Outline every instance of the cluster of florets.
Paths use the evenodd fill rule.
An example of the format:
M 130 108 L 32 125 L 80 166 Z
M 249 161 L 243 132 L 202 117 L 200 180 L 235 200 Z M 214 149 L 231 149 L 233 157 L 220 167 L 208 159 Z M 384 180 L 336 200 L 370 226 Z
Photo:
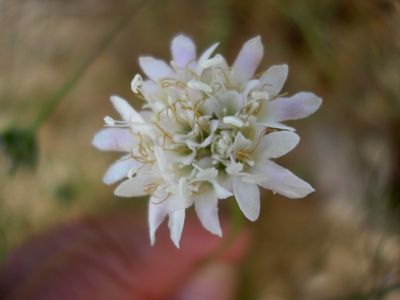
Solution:
M 260 203 L 259 186 L 292 198 L 301 198 L 314 190 L 311 186 L 271 160 L 287 153 L 299 143 L 299 137 L 292 129 L 281 122 L 306 117 L 318 109 L 322 100 L 312 93 L 302 92 L 290 97 L 283 97 L 281 90 L 288 73 L 287 65 L 272 66 L 258 77 L 253 77 L 263 56 L 263 47 L 259 36 L 245 43 L 233 65 L 229 66 L 223 56 L 214 53 L 218 44 L 211 45 L 197 60 L 195 46 L 191 39 L 182 34 L 173 39 L 171 46 L 172 60 L 170 64 L 151 57 L 140 57 L 139 64 L 148 79 L 143 80 L 141 75 L 136 74 L 131 83 L 132 91 L 146 102 L 139 113 L 123 99 L 116 96 L 110 98 L 123 120 L 115 120 L 108 116 L 104 119 L 107 127 L 95 135 L 93 144 L 101 150 L 126 152 L 124 156 L 110 167 L 104 177 L 105 183 L 110 184 L 123 180 L 114 192 L 117 196 L 132 197 L 150 195 L 149 206 L 149 222 L 151 242 L 155 242 L 155 232 L 168 214 L 172 241 L 178 246 L 185 218 L 185 209 L 193 205 L 203 226 L 212 233 L 222 236 L 218 215 L 218 201 L 233 195 L 245 216 L 253 221 L 259 217 Z

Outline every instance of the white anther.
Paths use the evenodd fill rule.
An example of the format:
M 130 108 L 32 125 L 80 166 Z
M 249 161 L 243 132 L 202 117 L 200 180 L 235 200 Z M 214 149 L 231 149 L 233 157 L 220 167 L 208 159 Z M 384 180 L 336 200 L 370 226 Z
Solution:
M 266 100 L 270 98 L 268 97 L 270 97 L 268 92 L 262 91 L 253 91 L 251 94 L 251 95 L 254 101 L 255 100 Z
M 212 92 L 212 88 L 209 85 L 199 81 L 195 80 L 191 80 L 187 82 L 187 86 L 190 88 L 203 91 L 207 93 L 211 93 Z
M 134 93 L 136 94 L 140 91 L 137 89 L 142 86 L 143 80 L 140 74 L 136 74 L 131 82 L 131 88 Z
M 244 123 L 243 122 L 240 118 L 232 116 L 227 116 L 223 118 L 223 123 L 234 126 L 239 128 L 243 127 Z
M 216 66 L 222 63 L 223 62 L 223 58 L 219 53 L 212 58 L 205 61 L 200 65 L 201 69 L 203 69 L 203 70 L 210 67 Z
M 106 116 L 104 119 L 105 124 L 109 126 L 114 126 L 116 123 L 116 121 L 112 118 L 110 116 Z
M 255 162 L 251 160 L 246 160 L 246 163 L 250 166 L 254 166 L 255 164 Z

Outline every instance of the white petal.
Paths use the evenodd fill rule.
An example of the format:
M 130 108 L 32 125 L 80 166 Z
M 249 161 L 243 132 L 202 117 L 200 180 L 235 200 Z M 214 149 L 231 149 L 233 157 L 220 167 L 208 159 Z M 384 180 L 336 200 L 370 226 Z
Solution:
M 166 77 L 170 78 L 175 76 L 174 72 L 173 71 L 170 66 L 163 61 L 158 59 L 154 59 L 153 57 L 140 57 L 139 60 L 139 64 L 143 71 L 148 77 L 154 81 L 158 81 L 158 80 Z
M 95 135 L 92 141 L 93 145 L 100 150 L 107 151 L 118 151 L 129 152 L 132 147 L 137 144 L 135 137 L 130 133 L 128 129 L 122 128 L 107 128 L 101 130 L 97 133 Z
M 233 195 L 232 194 L 232 193 L 223 187 L 218 183 L 214 180 L 215 181 L 211 181 L 212 184 L 216 194 L 219 200 L 220 199 L 225 199 Z
M 139 174 L 122 182 L 116 189 L 113 193 L 117 196 L 124 197 L 138 197 L 147 195 L 150 193 L 146 191 L 150 184 L 157 183 L 157 177 L 150 175 L 143 175 L 139 173 Z
M 196 212 L 204 228 L 212 233 L 221 237 L 222 233 L 218 216 L 218 200 L 216 195 L 214 191 L 210 191 L 194 197 L 193 198 Z
M 291 97 L 285 98 L 279 98 L 270 102 L 266 106 L 266 115 L 263 116 L 267 118 L 267 121 L 274 122 L 279 122 L 287 120 L 294 120 L 304 118 L 310 115 L 316 111 L 320 106 L 322 102 L 321 98 L 312 93 L 306 92 L 301 92 Z
M 144 123 L 144 121 L 142 117 L 127 101 L 122 98 L 118 96 L 111 96 L 111 100 L 113 105 L 115 108 L 119 113 L 124 121 L 131 122 Z
M 168 168 L 169 164 L 166 157 L 165 152 L 160 146 L 155 146 L 154 149 L 154 154 L 156 158 L 158 167 L 162 173 L 166 173 L 169 171 Z
M 147 99 L 151 102 L 154 101 L 155 97 L 157 99 L 160 92 L 160 88 L 159 87 L 154 81 L 150 80 L 144 80 L 141 87 L 141 90 L 143 94 L 145 99 Z
M 213 104 L 216 108 L 211 113 L 215 113 L 218 117 L 222 117 L 226 115 L 234 115 L 240 110 L 244 103 L 243 99 L 244 99 L 243 95 L 238 93 L 237 91 L 230 91 L 224 90 L 217 93 L 215 99 L 209 99 Z M 214 109 L 211 106 L 210 109 Z
M 238 83 L 244 82 L 250 79 L 254 74 L 263 56 L 263 47 L 260 36 L 251 39 L 244 44 L 234 63 L 232 67 L 232 73 L 234 80 Z
M 264 72 L 262 76 L 260 78 L 260 83 L 263 87 L 263 90 L 267 91 L 270 95 L 278 95 L 282 88 L 287 78 L 288 74 L 288 65 L 284 64 L 282 65 L 278 65 L 272 66 Z
M 201 73 L 200 72 L 202 68 L 201 67 L 204 63 L 205 61 L 209 59 L 209 58 L 215 50 L 218 47 L 219 43 L 215 43 L 211 46 L 204 52 L 202 54 L 198 60 L 197 66 L 196 69 L 197 73 Z
M 189 207 L 193 204 L 192 198 L 188 196 L 183 197 L 180 195 L 171 195 L 166 202 L 168 202 L 168 209 L 170 212 L 185 209 Z
M 255 79 L 248 81 L 245 86 L 243 93 L 243 94 L 246 98 L 252 90 L 257 86 L 259 85 L 259 80 Z
M 265 158 L 276 158 L 284 155 L 296 147 L 299 142 L 300 138 L 296 133 L 292 132 L 284 131 L 278 132 L 273 132 L 264 136 L 261 140 L 257 148 L 257 152 L 261 154 Z
M 104 183 L 109 185 L 114 183 L 118 181 L 127 176 L 128 171 L 133 168 L 138 167 L 142 164 L 133 159 L 129 158 L 124 158 L 117 161 L 109 167 L 105 174 L 103 178 Z
M 245 149 L 251 146 L 251 141 L 245 138 L 241 132 L 238 132 L 238 133 L 235 138 L 235 140 L 232 146 L 231 147 L 231 151 L 234 153 L 242 149 Z
M 179 248 L 179 244 L 183 228 L 185 217 L 185 210 L 178 210 L 180 211 L 175 211 L 170 213 L 169 216 L 169 221 L 168 225 L 170 229 L 170 236 L 177 248 Z
M 208 68 L 215 67 L 222 64 L 225 61 L 222 55 L 218 54 L 217 53 L 214 57 L 207 60 L 203 62 L 200 66 L 201 69 L 204 70 Z
M 151 245 L 154 245 L 155 239 L 155 233 L 158 228 L 161 224 L 167 215 L 168 214 L 168 210 L 167 206 L 166 201 L 160 202 L 160 199 L 156 198 L 153 196 L 151 196 L 149 202 L 148 219 Z
M 189 63 L 194 61 L 196 57 L 196 49 L 195 45 L 192 40 L 188 37 L 184 35 L 177 35 L 173 40 L 171 45 L 171 49 L 173 60 L 176 64 L 177 66 L 181 68 L 185 68 Z
M 290 198 L 300 198 L 304 197 L 315 190 L 309 184 L 298 177 L 292 173 L 288 170 L 278 165 L 271 161 L 259 163 L 259 170 L 263 172 L 267 179 L 262 180 L 259 184 L 265 188 L 273 191 Z
M 255 221 L 258 218 L 260 210 L 260 194 L 258 186 L 253 183 L 245 182 L 238 176 L 233 177 L 233 189 L 234 195 L 239 206 L 244 215 L 251 221 Z

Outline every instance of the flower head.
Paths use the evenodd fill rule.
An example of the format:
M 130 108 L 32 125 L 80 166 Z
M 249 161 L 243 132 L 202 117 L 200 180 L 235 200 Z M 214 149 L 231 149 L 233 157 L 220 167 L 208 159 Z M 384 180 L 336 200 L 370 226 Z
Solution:
M 314 190 L 310 185 L 271 160 L 280 157 L 294 148 L 300 140 L 292 127 L 285 126 L 282 122 L 306 117 L 318 109 L 323 100 L 312 93 L 302 92 L 290 97 L 283 97 L 280 93 L 288 73 L 287 65 L 272 66 L 258 77 L 253 76 L 263 56 L 263 47 L 260 37 L 252 38 L 244 44 L 233 65 L 229 66 L 222 55 L 214 53 L 219 44 L 214 44 L 197 58 L 195 45 L 191 39 L 183 35 L 177 35 L 171 43 L 172 60 L 170 64 L 151 57 L 139 57 L 139 63 L 147 79 L 143 80 L 141 75 L 135 75 L 131 83 L 132 91 L 146 101 L 142 111 L 138 112 L 123 99 L 116 96 L 111 97 L 112 103 L 121 116 L 121 120 L 105 117 L 106 128 L 94 135 L 93 144 L 100 150 L 123 152 L 123 156 L 108 169 L 104 177 L 104 183 L 110 184 L 123 180 L 115 191 L 116 195 L 126 197 L 149 196 L 149 223 L 151 244 L 155 242 L 155 231 L 168 215 L 171 237 L 178 248 L 185 217 L 185 209 L 193 205 L 203 226 L 216 235 L 222 235 L 218 217 L 218 201 L 233 195 L 245 216 L 252 221 L 258 219 L 260 208 L 259 186 L 292 198 L 302 198 Z

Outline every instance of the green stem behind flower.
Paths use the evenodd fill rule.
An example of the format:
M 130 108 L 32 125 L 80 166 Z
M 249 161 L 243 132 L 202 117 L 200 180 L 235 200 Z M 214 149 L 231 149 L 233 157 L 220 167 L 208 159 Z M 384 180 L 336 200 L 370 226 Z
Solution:
M 143 6 L 147 1 L 142 0 L 137 3 L 130 3 L 130 9 L 126 16 L 121 19 L 115 26 L 99 43 L 91 54 L 83 60 L 77 68 L 69 77 L 63 85 L 52 95 L 47 100 L 32 124 L 32 129 L 37 130 L 50 116 L 58 104 L 64 97 L 77 83 L 92 64 L 103 52 L 111 43 L 115 38 L 126 26 L 132 18 Z
M 52 95 L 44 103 L 30 127 L 24 128 L 20 128 L 15 125 L 12 125 L 0 133 L 0 146 L 10 160 L 10 172 L 15 171 L 19 165 L 24 165 L 35 166 L 37 159 L 37 146 L 36 135 L 38 130 L 47 120 L 62 99 L 66 96 L 68 92 L 72 90 L 88 69 L 126 26 L 136 13 L 138 13 L 145 3 L 150 3 L 143 0 L 139 0 L 135 2 L 128 0 L 129 6 L 129 11 L 110 31 L 98 44 L 94 49 L 78 66 L 74 72 L 70 75 L 62 86 Z
M 228 249 L 229 249 L 236 240 L 240 233 L 243 228 L 244 222 L 244 217 L 235 199 L 233 198 L 226 199 L 231 206 L 230 224 L 229 227 L 228 234 L 224 240 L 220 245 L 210 256 L 206 258 L 207 259 L 201 263 L 205 264 L 210 261 L 211 261 L 217 257 L 221 256 Z

